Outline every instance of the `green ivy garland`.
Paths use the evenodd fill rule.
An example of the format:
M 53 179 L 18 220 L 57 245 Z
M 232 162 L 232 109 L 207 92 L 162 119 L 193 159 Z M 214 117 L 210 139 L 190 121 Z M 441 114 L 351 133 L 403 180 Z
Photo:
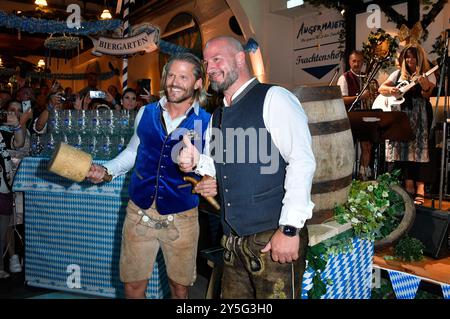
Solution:
M 445 42 L 445 38 L 443 34 L 442 34 L 437 37 L 436 36 L 435 42 L 432 46 L 432 51 L 431 49 L 430 53 L 435 53 L 438 57 L 438 61 L 436 61 L 440 64 L 444 61 L 445 57 L 445 48 L 446 44 Z
M 400 174 L 400 170 L 396 170 L 392 174 L 388 173 L 383 174 L 378 177 L 376 183 L 369 181 L 365 182 L 357 180 L 353 180 L 349 193 L 347 202 L 341 205 L 335 206 L 335 217 L 338 222 L 342 224 L 350 222 L 354 231 L 356 236 L 362 239 L 375 240 L 383 238 L 397 228 L 401 218 L 396 214 L 404 209 L 403 203 L 400 196 L 391 189 L 392 185 L 398 184 L 398 177 Z
M 311 289 L 307 293 L 309 299 L 320 299 L 327 291 L 327 286 L 333 285 L 333 281 L 331 279 L 323 277 L 325 269 L 331 255 L 335 255 L 348 253 L 353 250 L 353 246 L 352 239 L 354 235 L 353 229 L 345 232 L 324 241 L 318 244 L 308 248 L 306 256 L 307 264 L 307 268 L 313 272 L 312 285 Z

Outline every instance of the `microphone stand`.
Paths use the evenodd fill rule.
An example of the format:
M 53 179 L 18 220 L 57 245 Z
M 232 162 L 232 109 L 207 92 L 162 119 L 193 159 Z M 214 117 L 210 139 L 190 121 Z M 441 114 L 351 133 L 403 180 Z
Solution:
M 348 112 L 350 112 L 358 101 L 360 100 L 362 95 L 367 88 L 370 84 L 370 83 L 373 79 L 381 67 L 382 62 L 383 62 L 389 59 L 389 57 L 382 60 L 376 62 L 376 65 L 373 71 L 367 79 L 363 88 L 352 104 L 348 110 Z
M 335 70 L 335 72 L 331 80 L 328 85 L 329 86 L 331 86 L 338 74 L 340 70 L 340 63 Z
M 431 129 L 430 130 L 430 134 L 433 132 L 436 121 L 436 115 L 438 108 L 438 104 L 441 93 L 442 85 L 445 84 L 444 88 L 445 94 L 444 98 L 443 121 L 442 145 L 441 158 L 440 172 L 439 189 L 439 204 L 438 208 L 442 209 L 443 190 L 444 172 L 444 167 L 447 155 L 447 140 L 446 142 L 447 134 L 447 125 L 450 121 L 447 116 L 448 86 L 448 76 L 447 71 L 449 60 L 448 53 L 449 55 L 449 32 L 450 30 L 446 30 L 446 45 L 442 59 L 441 71 L 439 85 L 436 101 L 435 113 Z M 447 174 L 447 167 L 445 167 L 445 171 Z

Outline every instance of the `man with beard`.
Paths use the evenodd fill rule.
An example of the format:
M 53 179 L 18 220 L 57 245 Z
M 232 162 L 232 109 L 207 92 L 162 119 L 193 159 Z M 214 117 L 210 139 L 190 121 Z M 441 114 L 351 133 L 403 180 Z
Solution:
M 101 183 L 106 173 L 115 177 L 126 173 L 134 166 L 129 188 L 130 199 L 123 227 L 120 262 L 120 277 L 125 287 L 126 298 L 145 298 L 145 293 L 159 248 L 163 251 L 172 298 L 188 298 L 188 286 L 192 286 L 196 278 L 196 260 L 199 229 L 197 208 L 199 200 L 197 195 L 192 194 L 190 185 L 183 180 L 183 174 L 175 161 L 183 135 L 190 135 L 201 153 L 204 144 L 203 137 L 211 116 L 200 107 L 207 100 L 204 88 L 205 74 L 201 61 L 195 56 L 189 53 L 184 53 L 170 58 L 163 70 L 161 84 L 165 94 L 159 101 L 140 108 L 135 121 L 135 132 L 126 149 L 115 158 L 101 166 L 93 164 L 87 177 L 94 183 Z
M 217 109 L 213 114 L 207 134 L 206 142 L 212 141 L 205 154 L 199 154 L 187 139 L 179 157 L 179 166 L 182 171 L 216 176 L 221 203 L 221 217 L 224 234 L 221 242 L 224 249 L 224 265 L 222 281 L 222 298 L 296 298 L 300 297 L 308 237 L 305 221 L 312 216 L 313 205 L 310 196 L 315 166 L 307 117 L 298 100 L 294 95 L 282 87 L 260 83 L 257 79 L 251 76 L 242 45 L 232 37 L 219 37 L 208 41 L 203 52 L 205 64 L 212 88 L 224 94 L 224 106 Z M 215 196 L 215 181 L 211 180 L 198 185 L 195 190 L 205 196 Z M 254 133 L 257 139 L 253 144 L 246 137 L 236 144 L 232 132 Z M 267 172 L 267 158 L 261 158 L 267 149 L 271 150 L 270 160 L 280 164 L 273 170 Z M 257 160 L 242 162 L 241 158 L 250 159 L 256 144 L 259 148 L 253 155 L 257 154 Z

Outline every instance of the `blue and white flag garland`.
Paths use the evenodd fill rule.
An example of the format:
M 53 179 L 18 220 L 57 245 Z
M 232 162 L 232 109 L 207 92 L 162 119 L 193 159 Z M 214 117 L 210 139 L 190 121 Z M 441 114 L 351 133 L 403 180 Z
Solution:
M 387 270 L 389 274 L 393 289 L 396 295 L 397 299 L 414 299 L 416 295 L 419 285 L 421 281 L 421 278 L 400 272 L 391 270 Z

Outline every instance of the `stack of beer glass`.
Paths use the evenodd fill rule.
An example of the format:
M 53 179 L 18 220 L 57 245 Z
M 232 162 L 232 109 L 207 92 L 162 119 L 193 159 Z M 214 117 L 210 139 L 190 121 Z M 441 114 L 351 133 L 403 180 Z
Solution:
M 41 157 L 51 157 L 55 148 L 60 141 L 73 146 L 92 155 L 93 159 L 108 160 L 118 155 L 126 146 L 134 132 L 134 120 L 136 113 L 135 111 L 123 110 L 119 111 L 111 110 L 54 110 L 50 112 L 49 119 L 47 123 L 47 133 L 38 135 L 38 134 L 33 135 L 31 141 L 31 152 L 32 156 Z

